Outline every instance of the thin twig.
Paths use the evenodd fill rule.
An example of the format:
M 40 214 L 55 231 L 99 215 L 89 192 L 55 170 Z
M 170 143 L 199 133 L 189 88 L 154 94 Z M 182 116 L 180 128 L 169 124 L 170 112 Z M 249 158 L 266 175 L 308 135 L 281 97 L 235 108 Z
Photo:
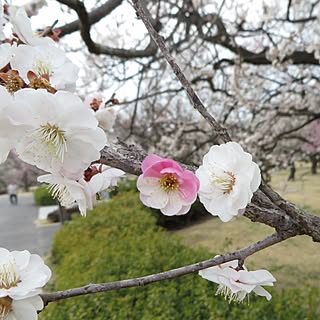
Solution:
M 146 27 L 150 35 L 155 42 L 158 46 L 167 61 L 171 67 L 174 73 L 182 85 L 185 89 L 194 107 L 212 127 L 217 136 L 216 143 L 224 143 L 230 141 L 231 139 L 225 128 L 222 127 L 212 116 L 208 111 L 201 101 L 199 97 L 192 87 L 179 66 L 175 61 L 164 41 L 163 37 L 160 36 L 153 26 L 149 19 L 148 15 L 145 11 L 139 0 L 133 0 L 134 7 L 136 10 L 138 17 L 142 20 Z

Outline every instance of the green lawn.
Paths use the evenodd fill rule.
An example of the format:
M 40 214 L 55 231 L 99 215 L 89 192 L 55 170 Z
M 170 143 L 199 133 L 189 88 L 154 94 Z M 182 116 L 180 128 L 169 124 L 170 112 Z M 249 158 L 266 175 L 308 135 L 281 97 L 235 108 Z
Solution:
M 260 252 L 247 259 L 246 264 L 250 269 L 267 269 L 272 272 L 278 281 L 277 287 L 300 287 L 301 284 L 320 288 L 320 245 L 313 242 L 307 236 L 301 236 L 286 241 L 271 247 Z M 179 235 L 185 243 L 193 247 L 203 246 L 207 248 L 215 254 L 219 254 L 239 249 L 272 233 L 274 229 L 258 223 L 253 223 L 244 217 L 240 217 L 228 223 L 223 223 L 216 217 L 181 230 L 173 232 Z M 286 170 L 275 172 L 272 177 L 272 186 L 285 198 L 317 214 L 320 214 L 320 174 L 312 176 L 306 166 L 302 164 L 297 164 L 296 181 L 287 183 L 288 172 Z
M 278 171 L 273 174 L 271 183 L 272 187 L 286 199 L 293 202 L 299 206 L 307 210 L 311 210 L 315 213 L 318 213 L 320 216 L 320 172 L 316 175 L 310 175 L 310 165 L 303 163 L 297 163 L 296 179 L 294 182 L 290 181 L 290 182 L 287 181 L 288 175 L 288 171 L 284 170 Z

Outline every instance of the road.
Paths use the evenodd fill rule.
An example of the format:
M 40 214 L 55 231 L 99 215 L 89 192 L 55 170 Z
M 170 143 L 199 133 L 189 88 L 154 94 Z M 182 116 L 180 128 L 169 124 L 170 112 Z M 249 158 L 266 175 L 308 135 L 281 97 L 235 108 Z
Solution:
M 18 205 L 11 205 L 7 195 L 0 195 L 0 247 L 3 247 L 9 250 L 22 250 L 27 249 L 32 253 L 36 253 L 42 256 L 47 255 L 50 251 L 53 236 L 60 226 L 59 224 L 54 224 L 42 226 L 36 226 L 34 223 L 38 216 L 38 207 L 34 205 L 32 194 L 18 194 Z

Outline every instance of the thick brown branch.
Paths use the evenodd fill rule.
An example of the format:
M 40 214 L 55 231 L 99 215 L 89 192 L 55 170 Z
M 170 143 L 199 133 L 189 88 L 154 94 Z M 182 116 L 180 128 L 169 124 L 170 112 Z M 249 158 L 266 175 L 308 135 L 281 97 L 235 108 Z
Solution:
M 152 39 L 145 49 L 138 50 L 134 49 L 130 49 L 114 48 L 110 47 L 94 42 L 91 37 L 90 32 L 91 25 L 95 20 L 99 21 L 102 17 L 95 12 L 96 19 L 90 18 L 91 16 L 87 11 L 82 1 L 74 0 L 56 0 L 59 2 L 66 5 L 76 11 L 79 17 L 78 26 L 82 38 L 88 48 L 89 52 L 97 54 L 103 54 L 112 56 L 116 56 L 120 58 L 129 59 L 146 57 L 153 56 L 157 51 L 157 47 Z M 121 0 L 120 3 L 116 2 L 112 2 L 107 8 L 104 8 L 105 15 L 109 14 L 114 8 L 121 4 Z
M 88 20 L 90 25 L 92 25 L 98 22 L 102 19 L 108 15 L 115 9 L 122 4 L 123 0 L 109 0 L 97 8 L 93 9 L 89 14 L 88 12 Z M 58 37 L 62 37 L 64 36 L 80 30 L 80 20 L 76 20 L 72 22 L 58 28 L 62 31 L 61 32 Z M 71 7 L 70 1 L 65 0 L 65 1 L 61 0 L 59 2 L 68 6 L 69 7 Z
M 268 186 L 262 183 L 260 189 L 255 193 L 251 204 L 249 204 L 244 215 L 252 221 L 262 223 L 274 228 L 279 232 L 287 232 L 291 234 L 295 233 L 296 235 L 301 234 L 309 235 L 315 242 L 320 242 L 320 217 L 311 215 L 298 208 L 293 204 L 285 200 Z M 141 174 L 141 163 L 147 154 L 133 145 L 128 146 L 121 142 L 120 145 L 112 147 L 106 146 L 101 152 L 101 156 L 100 163 L 112 166 L 123 170 L 128 173 L 139 175 Z M 195 171 L 196 167 L 181 164 L 187 170 Z
M 159 273 L 137 278 L 113 282 L 98 284 L 90 284 L 82 287 L 51 293 L 41 295 L 45 305 L 51 302 L 78 296 L 103 292 L 125 288 L 144 286 L 152 283 L 174 278 L 196 272 L 206 268 L 218 265 L 229 261 L 236 260 L 244 261 L 249 256 L 268 247 L 294 236 L 288 233 L 284 234 L 275 233 L 262 240 L 257 242 L 237 251 L 218 256 L 212 259 L 207 260 L 186 266 Z

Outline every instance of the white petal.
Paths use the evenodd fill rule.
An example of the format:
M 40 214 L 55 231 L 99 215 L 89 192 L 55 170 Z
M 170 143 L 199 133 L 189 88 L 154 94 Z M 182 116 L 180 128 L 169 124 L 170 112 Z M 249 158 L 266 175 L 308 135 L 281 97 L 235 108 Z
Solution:
M 183 205 L 181 209 L 179 209 L 181 210 L 177 212 L 176 215 L 182 215 L 186 214 L 190 211 L 191 205 Z
M 161 208 L 161 212 L 166 215 L 169 216 L 175 215 L 179 213 L 181 211 L 182 207 L 182 202 L 179 195 L 178 191 L 172 191 L 168 193 L 168 195 L 169 201 L 165 207 Z
M 254 292 L 258 295 L 261 296 L 265 296 L 268 301 L 270 301 L 272 297 L 272 295 L 266 290 L 262 287 L 260 286 L 256 286 L 256 288 L 252 291 Z
M 12 312 L 16 319 L 31 320 L 37 320 L 38 318 L 37 311 L 36 307 L 40 306 L 39 299 L 41 300 L 41 298 L 37 296 L 37 301 L 35 301 L 36 299 L 35 300 L 36 296 L 31 298 L 22 300 L 13 300 L 12 305 Z
M 149 177 L 145 178 L 141 174 L 138 178 L 137 183 L 137 187 L 140 192 L 145 195 L 149 196 L 154 193 L 154 189 L 158 189 L 160 188 L 159 179 L 157 178 L 153 178 Z
M 140 200 L 147 206 L 152 207 L 150 208 L 160 209 L 164 208 L 167 204 L 169 200 L 168 194 L 160 188 L 160 185 L 158 188 L 154 188 L 151 194 L 149 195 L 145 195 L 142 193 L 140 193 Z
M 248 272 L 240 271 L 240 281 L 245 283 L 252 284 L 267 285 L 272 286 L 273 284 L 276 280 L 270 272 L 266 270 L 255 270 L 257 271 L 252 271 Z

